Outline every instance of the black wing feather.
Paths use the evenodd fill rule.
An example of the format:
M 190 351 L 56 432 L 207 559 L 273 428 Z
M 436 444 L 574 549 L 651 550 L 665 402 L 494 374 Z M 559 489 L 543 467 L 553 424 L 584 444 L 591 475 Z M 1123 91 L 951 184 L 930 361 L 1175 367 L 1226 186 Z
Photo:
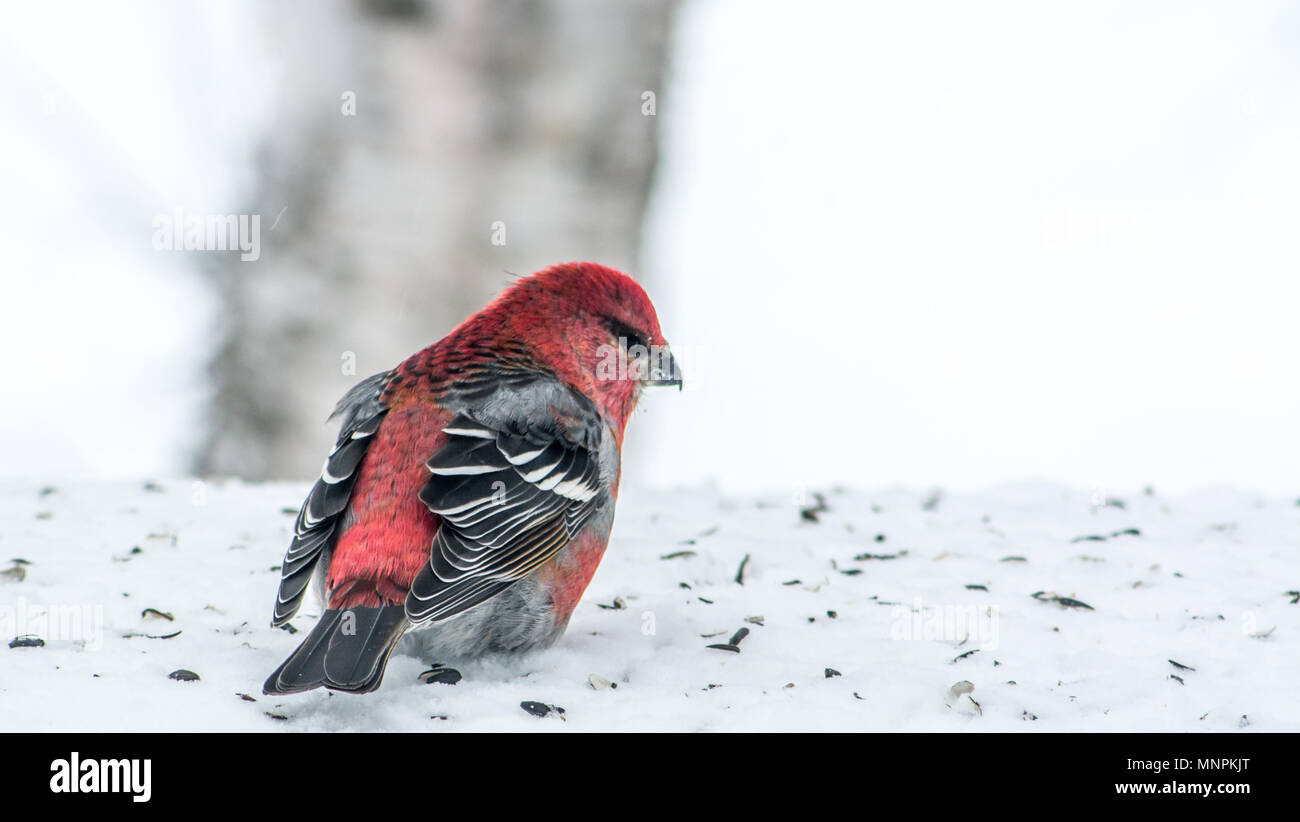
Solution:
M 443 520 L 431 546 L 430 560 L 416 577 L 406 601 L 407 617 L 414 623 L 448 618 L 489 599 L 521 579 L 561 551 L 607 499 L 600 473 L 600 417 L 590 400 L 560 384 L 554 377 L 533 375 L 530 379 L 510 381 L 504 390 L 533 399 L 515 404 L 513 413 L 501 412 L 500 392 L 479 391 L 470 395 L 479 404 L 494 408 L 495 414 L 464 409 L 445 429 L 449 440 L 427 463 L 431 476 L 421 490 L 420 499 Z
M 294 535 L 282 564 L 282 576 L 273 613 L 272 626 L 284 625 L 298 611 L 319 560 L 334 544 L 337 538 L 340 515 L 347 507 L 359 467 L 386 412 L 378 398 L 392 373 L 387 372 L 365 379 L 349 391 L 337 406 L 330 418 L 341 417 L 341 429 L 335 447 L 326 460 L 320 477 L 309 493 L 300 510 L 295 524 Z

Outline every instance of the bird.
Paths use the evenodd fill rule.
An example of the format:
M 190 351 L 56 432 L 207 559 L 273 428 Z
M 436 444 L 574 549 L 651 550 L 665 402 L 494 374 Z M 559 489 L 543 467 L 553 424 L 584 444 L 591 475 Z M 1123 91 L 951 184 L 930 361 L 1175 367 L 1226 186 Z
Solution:
M 391 370 L 363 379 L 345 394 L 330 417 L 340 421 L 337 441 L 299 512 L 284 560 L 271 625 L 282 628 L 297 613 L 311 583 L 322 599 L 323 613 L 301 644 L 265 681 L 264 694 L 293 694 L 318 688 L 362 694 L 379 689 L 390 656 L 405 636 L 403 651 L 430 659 L 466 659 L 546 648 L 558 641 L 606 550 L 617 501 L 624 431 L 644 386 L 682 386 L 681 371 L 661 330 L 656 310 L 642 286 L 621 271 L 588 261 L 553 265 L 515 281 L 483 309 Z

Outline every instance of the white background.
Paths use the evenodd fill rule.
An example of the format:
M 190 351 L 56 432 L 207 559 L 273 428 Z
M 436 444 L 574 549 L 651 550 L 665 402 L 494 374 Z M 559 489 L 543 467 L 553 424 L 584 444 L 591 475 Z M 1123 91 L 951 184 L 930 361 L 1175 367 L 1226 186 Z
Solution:
M 843 482 L 864 488 L 898 484 L 973 488 L 1021 477 L 1045 477 L 1081 487 L 1185 489 L 1214 483 L 1296 494 L 1300 405 L 1297 258 L 1300 175 L 1300 12 L 1281 3 L 822 3 L 685 2 L 668 83 L 657 99 L 664 151 L 647 231 L 644 271 L 667 332 L 688 367 L 686 392 L 652 394 L 629 435 L 628 480 L 665 486 L 716 480 L 726 492 Z M 6 256 L 0 324 L 7 401 L 0 404 L 1 474 L 44 477 L 182 474 L 200 416 L 212 305 L 189 260 L 151 250 L 149 222 L 158 201 L 222 213 L 245 184 L 268 82 L 256 34 L 240 25 L 242 7 L 161 14 L 154 5 L 42 4 L 9 7 L 0 37 L 0 237 Z

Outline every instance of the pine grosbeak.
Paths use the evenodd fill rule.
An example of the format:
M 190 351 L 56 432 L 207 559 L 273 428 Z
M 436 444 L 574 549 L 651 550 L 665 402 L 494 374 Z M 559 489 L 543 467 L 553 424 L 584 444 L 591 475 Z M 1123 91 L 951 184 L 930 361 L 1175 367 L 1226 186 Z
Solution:
M 605 550 L 614 517 L 624 430 L 643 385 L 682 385 L 650 300 L 637 282 L 617 271 L 591 263 L 560 264 L 517 281 L 498 298 L 440 340 L 389 371 L 365 379 L 348 392 L 333 413 L 342 421 L 337 443 L 301 509 L 284 562 L 272 625 L 282 626 L 296 613 L 312 578 L 323 593 L 325 610 L 312 632 L 264 684 L 267 694 L 293 693 L 320 687 L 362 693 L 379 688 L 389 656 L 408 630 L 417 654 L 440 660 L 469 658 L 488 652 L 517 652 L 550 645 L 560 637 Z

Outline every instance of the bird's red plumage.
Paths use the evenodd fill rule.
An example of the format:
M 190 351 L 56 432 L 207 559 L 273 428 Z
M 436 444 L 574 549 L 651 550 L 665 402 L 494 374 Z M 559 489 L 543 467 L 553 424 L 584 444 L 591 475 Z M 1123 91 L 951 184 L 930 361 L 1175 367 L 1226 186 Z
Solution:
M 424 464 L 446 438 L 442 431 L 453 415 L 438 403 L 437 396 L 487 364 L 549 371 L 596 402 L 620 444 L 640 387 L 635 380 L 598 380 L 595 375 L 598 350 L 610 341 L 606 320 L 612 315 L 631 326 L 646 329 L 653 345 L 665 345 L 654 310 L 641 287 L 621 273 L 589 262 L 552 267 L 514 285 L 491 304 L 465 321 L 446 337 L 409 358 L 396 369 L 382 396 L 389 410 L 359 470 L 343 531 L 330 558 L 327 585 L 329 606 L 335 608 L 400 604 L 424 563 L 440 521 L 417 496 L 429 473 Z M 566 622 L 594 573 L 605 550 L 605 538 L 582 533 L 565 550 L 535 571 L 535 577 L 550 593 L 557 622 Z M 611 477 L 609 494 L 617 496 L 618 477 Z

